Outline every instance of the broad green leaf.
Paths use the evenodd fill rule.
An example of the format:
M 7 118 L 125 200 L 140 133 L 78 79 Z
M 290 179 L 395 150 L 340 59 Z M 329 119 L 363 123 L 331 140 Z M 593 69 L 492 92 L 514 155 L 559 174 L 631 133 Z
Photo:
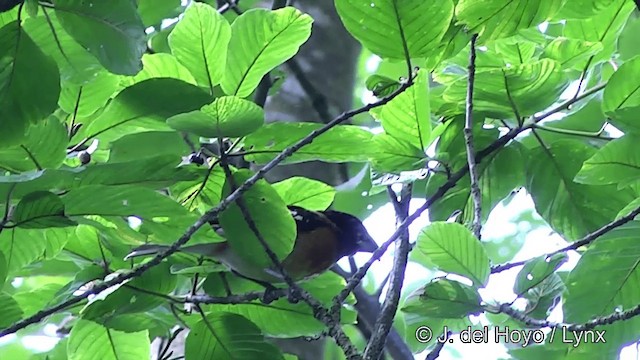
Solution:
M 158 265 L 151 268 L 140 276 L 120 287 L 97 294 L 81 311 L 82 319 L 89 319 L 97 321 L 107 321 L 107 326 L 110 317 L 120 315 L 149 311 L 167 302 L 162 297 L 154 295 L 154 293 L 163 294 L 168 294 L 174 290 L 177 283 L 177 276 L 170 274 L 170 266 L 166 261 Z M 118 330 L 127 330 L 122 328 Z
M 13 223 L 22 228 L 35 228 L 62 227 L 74 225 L 76 223 L 65 216 L 65 211 L 64 204 L 57 195 L 47 191 L 38 191 L 23 197 L 16 207 L 13 213 L 12 218 Z
M 640 181 L 640 154 L 637 150 L 638 143 L 640 136 L 629 134 L 610 142 L 600 149 L 591 157 L 585 161 L 580 171 L 576 174 L 575 181 L 580 183 L 592 185 L 605 185 L 614 184 L 621 188 L 631 185 Z
M 333 201 L 336 191 L 333 187 L 322 182 L 302 177 L 292 177 L 274 184 L 273 187 L 287 205 L 293 205 L 302 207 L 309 210 L 315 210 L 320 211 L 325 210 L 330 206 Z
M 8 266 L 7 261 L 3 253 L 1 251 L 0 254 L 0 290 L 2 289 L 5 283 L 6 277 L 7 279 L 8 270 Z
M 34 41 L 42 51 L 52 57 L 57 64 L 60 71 L 60 77 L 63 82 L 73 83 L 79 85 L 91 80 L 95 75 L 100 73 L 103 69 L 99 61 L 90 53 L 73 39 L 62 27 L 55 13 L 48 11 L 48 18 L 41 16 L 24 20 L 24 30 L 32 37 Z
M 202 137 L 214 138 L 219 137 L 239 137 L 247 135 L 253 132 L 262 126 L 264 122 L 264 113 L 261 107 L 250 101 L 238 97 L 230 96 L 216 98 L 213 103 L 205 105 L 199 110 L 194 111 L 173 116 L 167 120 L 168 125 L 179 131 L 189 132 Z
M 419 149 L 425 150 L 429 147 L 431 139 L 431 125 L 428 86 L 428 73 L 424 70 L 420 70 L 413 86 L 408 89 L 394 98 L 388 103 L 381 107 L 376 108 L 370 111 L 375 118 L 380 121 L 386 134 L 408 142 Z
M 113 99 L 101 115 L 94 120 L 75 137 L 95 137 L 104 141 L 112 141 L 124 135 L 143 130 L 167 130 L 171 129 L 165 123 L 166 119 L 174 115 L 196 109 L 211 101 L 211 97 L 199 88 L 180 80 L 168 78 L 157 78 L 143 81 L 126 88 Z
M 516 281 L 514 285 L 514 293 L 520 296 L 531 289 L 537 286 L 557 270 L 568 258 L 566 254 L 562 253 L 549 257 L 545 256 L 541 256 L 526 262 L 524 266 L 520 271 L 516 277 Z
M 174 217 L 185 216 L 188 211 L 170 198 L 160 193 L 150 189 L 133 186 L 114 186 L 92 185 L 73 189 L 66 193 L 62 198 L 65 205 L 66 215 L 71 216 L 100 215 L 105 216 L 136 216 L 141 218 L 166 217 Z
M 423 229 L 419 235 L 416 247 L 418 251 L 427 256 L 431 263 L 443 271 L 453 273 L 467 277 L 476 284 L 481 286 L 486 285 L 490 272 L 489 259 L 479 240 L 475 238 L 471 232 L 465 227 L 457 223 L 434 222 Z
M 151 349 L 148 331 L 144 331 L 127 333 L 105 327 L 92 321 L 84 320 L 80 320 L 73 325 L 67 345 L 67 351 L 69 356 L 69 360 L 88 360 L 92 359 L 113 360 L 131 360 L 148 359 L 151 355 Z
M 50 116 L 45 120 L 40 122 L 29 127 L 26 134 L 26 138 L 18 145 L 5 148 L 0 148 L 0 165 L 3 169 L 19 172 L 33 170 L 40 170 L 48 168 L 56 168 L 61 165 L 66 156 L 66 148 L 68 144 L 68 135 L 64 126 L 54 116 Z
M 126 87 L 130 86 L 148 79 L 157 78 L 172 78 L 184 81 L 190 84 L 196 85 L 196 81 L 188 69 L 177 60 L 175 56 L 167 53 L 158 53 L 154 54 L 144 54 L 142 58 L 143 69 L 134 76 L 122 78 L 120 85 Z
M 319 160 L 327 162 L 366 162 L 374 151 L 373 134 L 366 130 L 356 126 L 348 125 L 337 125 L 320 136 L 314 139 L 311 144 L 306 145 L 285 160 L 284 163 L 292 163 Z M 250 153 L 246 156 L 247 160 L 262 164 L 269 161 L 286 148 L 292 145 L 312 132 L 321 128 L 322 124 L 300 122 L 292 123 L 276 122 L 264 126 L 246 137 L 245 146 Z M 252 155 L 251 151 L 256 151 Z
M 484 70 L 475 74 L 474 110 L 487 112 L 488 114 L 497 118 L 513 118 L 517 109 L 519 117 L 528 116 L 543 110 L 554 103 L 568 85 L 558 63 L 549 59 L 542 60 L 515 66 L 498 69 Z M 445 91 L 443 97 L 445 101 L 457 104 L 458 113 L 464 113 L 464 105 L 468 80 L 466 75 L 453 82 Z M 513 106 L 509 98 L 507 92 L 511 95 Z
M 185 343 L 185 355 L 187 359 L 246 360 L 259 358 L 265 360 L 284 359 L 278 348 L 271 344 L 266 342 L 258 327 L 250 321 L 239 315 L 226 312 L 213 312 L 208 314 L 194 325 L 190 330 Z
M 149 158 L 172 155 L 178 161 L 180 155 L 184 156 L 190 153 L 191 150 L 184 140 L 180 133 L 173 131 L 159 131 L 155 132 L 151 131 L 150 132 L 134 133 L 120 138 L 111 143 L 108 163 L 115 163 L 133 161 L 139 161 L 145 158 Z M 162 143 L 162 147 L 157 145 Z
M 240 16 L 232 23 L 232 33 L 228 51 L 228 57 L 221 86 L 226 94 L 245 98 L 253 92 L 264 75 L 296 54 L 299 48 L 309 38 L 311 30 L 312 18 L 292 7 L 287 7 L 273 11 L 262 9 L 251 9 Z
M 118 84 L 119 77 L 105 71 L 100 71 L 95 77 L 86 83 L 81 85 L 77 85 L 72 83 L 65 83 L 62 89 L 59 101 L 60 107 L 66 112 L 77 118 L 81 118 L 89 116 L 105 105 L 110 98 L 116 91 Z
M 181 0 L 138 0 L 138 12 L 145 26 L 161 25 L 162 20 L 176 17 L 180 14 L 181 6 Z
M 383 133 L 375 135 L 373 139 L 376 147 L 371 156 L 372 167 L 377 171 L 382 172 L 397 173 L 403 171 L 415 170 L 424 168 L 427 160 L 423 149 L 415 146 L 406 140 L 394 137 Z
M 640 225 L 639 221 L 633 221 L 613 230 L 602 236 L 595 242 L 582 255 L 576 266 L 571 272 L 567 280 L 567 291 L 563 301 L 563 311 L 567 322 L 580 323 L 590 320 L 595 317 L 604 316 L 631 309 L 640 302 L 640 272 L 638 266 L 638 258 L 640 258 L 640 243 L 637 238 L 640 231 Z M 617 345 L 630 342 L 638 336 L 635 330 L 640 324 L 640 319 L 634 318 L 625 321 L 620 321 L 615 324 L 599 328 L 606 331 L 607 341 Z
M 573 180 L 585 160 L 592 156 L 595 150 L 580 141 L 565 139 L 547 145 L 548 149 L 538 148 L 531 151 L 529 162 L 526 167 L 527 177 L 526 188 L 533 198 L 537 211 L 549 224 L 552 228 L 568 240 L 575 240 L 599 228 L 614 219 L 618 212 L 634 198 L 632 192 L 627 190 L 618 190 L 615 186 L 607 185 L 599 186 L 578 184 Z
M 129 0 L 114 0 L 107 2 L 89 2 L 82 0 L 54 0 L 54 6 L 55 12 L 63 28 L 80 44 L 96 57 L 104 67 L 115 74 L 128 75 L 135 75 L 142 67 L 140 59 L 146 48 L 144 26 L 136 10 L 135 4 Z
M 602 107 L 604 112 L 609 116 L 616 111 L 628 107 L 635 108 L 640 106 L 640 84 L 633 80 L 640 71 L 640 55 L 624 63 L 612 76 L 608 82 L 604 90 Z
M 601 42 L 595 42 L 583 41 L 578 39 L 556 38 L 547 45 L 542 56 L 557 61 L 562 68 L 573 68 L 581 70 L 583 69 L 587 62 L 589 57 L 599 52 L 604 48 Z
M 0 92 L 0 147 L 17 144 L 24 139 L 25 131 L 29 126 L 42 121 L 56 109 L 60 90 L 59 73 L 53 60 L 43 53 L 26 32 L 21 28 L 17 22 L 12 22 L 0 28 Z
M 39 259 L 49 259 L 55 257 L 62 249 L 68 240 L 69 232 L 68 228 L 28 229 L 13 228 L 15 229 L 4 229 L 0 235 L 0 250 L 6 258 L 8 270 L 10 274 Z
M 212 90 L 215 85 L 219 84 L 224 74 L 227 57 L 227 48 L 231 35 L 231 27 L 225 18 L 209 5 L 202 3 L 192 3 L 185 12 L 183 16 L 169 36 L 168 40 L 173 54 L 185 67 L 191 71 L 197 81 L 198 85 L 206 87 Z
M 570 19 L 566 21 L 563 30 L 563 35 L 568 38 L 577 39 L 592 42 L 599 42 L 603 44 L 604 49 L 595 55 L 591 62 L 592 66 L 603 61 L 608 61 L 616 50 L 617 38 L 632 11 L 635 9 L 634 3 L 628 1 L 616 0 L 609 6 L 601 10 L 594 16 L 584 19 Z
M 403 312 L 424 315 L 433 318 L 441 318 L 450 319 L 461 318 L 473 313 L 478 313 L 482 311 L 480 296 L 475 288 L 456 281 L 445 279 L 437 279 L 418 289 L 408 296 L 401 309 Z
M 348 31 L 369 50 L 382 57 L 394 59 L 416 58 L 422 58 L 433 54 L 448 27 L 453 16 L 454 4 L 451 0 L 434 1 L 412 0 L 335 0 L 335 6 L 342 21 Z
M 533 288 L 527 290 L 527 292 L 522 296 L 527 299 L 527 306 L 524 312 L 529 316 L 538 319 L 545 319 L 548 317 L 550 310 L 559 303 L 560 298 L 562 294 L 566 289 L 565 284 L 557 273 L 552 273 Z
M 4 292 L 0 292 L 0 306 L 2 309 L 3 315 L 0 321 L 0 328 L 4 329 L 19 320 L 23 317 L 23 312 L 19 305 L 14 298 L 10 295 Z
M 367 89 L 372 92 L 374 96 L 379 97 L 383 97 L 391 95 L 395 91 L 400 88 L 401 85 L 398 80 L 396 80 L 380 75 L 374 75 L 369 76 L 365 82 Z
M 626 216 L 630 214 L 631 212 L 639 207 L 640 207 L 640 198 L 636 198 L 636 199 L 632 201 L 620 211 L 616 217 L 616 220 Z
M 295 222 L 285 204 L 273 187 L 264 180 L 260 180 L 246 192 L 242 196 L 245 205 L 260 234 L 270 247 L 273 252 L 282 260 L 292 251 L 296 234 L 296 227 Z M 264 251 L 264 247 L 249 227 L 236 202 L 221 213 L 219 219 L 231 248 L 245 260 L 255 264 L 258 269 L 272 267 L 274 263 Z M 233 176 L 235 185 L 239 186 L 251 176 L 251 172 L 247 170 L 238 170 Z M 232 190 L 230 180 L 226 181 L 224 195 L 228 195 Z M 265 276 L 261 273 L 256 275 L 248 274 L 243 275 L 254 278 Z
M 536 26 L 552 18 L 564 3 L 564 0 L 542 0 L 534 2 L 530 2 L 526 0 L 513 0 L 508 2 L 495 0 L 488 1 L 466 0 L 460 0 L 457 5 L 455 13 L 459 23 L 466 25 L 471 33 L 480 33 L 480 41 L 483 42 L 511 36 L 516 34 L 518 30 L 524 29 Z
M 621 0 L 572 0 L 566 2 L 554 18 L 559 19 L 580 19 L 592 17 L 605 9 L 615 3 L 621 3 Z
M 179 202 L 190 210 L 198 209 L 203 213 L 207 211 L 218 203 L 221 199 L 221 195 L 225 180 L 224 171 L 219 167 L 214 167 L 208 178 L 193 182 L 176 184 L 172 189 L 172 193 Z

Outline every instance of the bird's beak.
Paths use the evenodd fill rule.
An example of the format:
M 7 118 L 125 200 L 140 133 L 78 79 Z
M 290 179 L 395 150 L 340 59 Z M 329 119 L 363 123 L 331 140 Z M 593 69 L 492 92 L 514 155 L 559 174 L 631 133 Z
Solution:
M 365 252 L 372 253 L 379 248 L 378 247 L 377 243 L 371 238 L 372 237 L 368 235 L 358 241 L 358 251 L 361 252 Z

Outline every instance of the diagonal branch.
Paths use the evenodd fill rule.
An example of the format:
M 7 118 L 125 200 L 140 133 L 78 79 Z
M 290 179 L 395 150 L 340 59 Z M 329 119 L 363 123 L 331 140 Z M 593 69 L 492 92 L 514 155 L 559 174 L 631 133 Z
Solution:
M 373 333 L 367 344 L 364 354 L 364 359 L 378 360 L 385 346 L 386 340 L 393 323 L 399 303 L 401 290 L 404 282 L 405 272 L 408 260 L 408 255 L 411 248 L 409 241 L 409 232 L 407 227 L 400 236 L 399 240 L 396 244 L 396 251 L 390 281 L 390 285 L 387 291 L 382 307 L 375 324 Z M 398 223 L 402 223 L 409 215 L 409 206 L 411 198 L 412 183 L 404 186 L 401 192 L 401 196 L 400 201 L 397 201 L 395 193 L 388 187 L 392 201 L 396 207 L 396 215 Z
M 640 214 L 640 206 L 639 206 L 626 215 L 605 225 L 599 229 L 593 232 L 565 247 L 547 254 L 546 257 L 550 257 L 557 254 L 566 252 L 571 250 L 575 250 L 581 247 L 589 244 L 596 240 L 600 237 L 620 226 L 621 226 L 632 220 Z M 524 265 L 528 260 L 506 263 L 492 267 L 491 273 L 498 273 L 515 267 Z
M 470 48 L 470 53 L 468 69 L 468 79 L 466 101 L 466 111 L 464 133 L 470 179 L 470 189 L 473 202 L 473 213 L 472 230 L 477 239 L 480 239 L 481 235 L 482 219 L 481 214 L 482 196 L 478 181 L 479 181 L 479 175 L 476 167 L 475 152 L 473 142 L 473 95 L 475 82 L 476 58 L 476 42 L 478 35 L 474 34 L 471 39 Z

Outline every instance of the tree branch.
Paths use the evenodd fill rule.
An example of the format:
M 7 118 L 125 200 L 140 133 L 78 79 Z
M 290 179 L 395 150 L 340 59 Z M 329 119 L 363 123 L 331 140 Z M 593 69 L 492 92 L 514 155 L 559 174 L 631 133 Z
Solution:
M 478 181 L 479 175 L 476 167 L 475 152 L 473 142 L 473 95 L 475 79 L 476 62 L 476 42 L 478 35 L 474 34 L 471 39 L 470 48 L 470 53 L 468 69 L 468 77 L 466 101 L 466 111 L 464 133 L 467 155 L 467 160 L 469 171 L 471 192 L 474 208 L 472 226 L 473 233 L 479 240 L 481 236 L 482 219 L 481 215 L 482 196 Z
M 605 225 L 599 229 L 593 232 L 565 247 L 552 252 L 545 255 L 547 258 L 557 254 L 566 252 L 571 250 L 575 250 L 581 247 L 589 244 L 596 240 L 600 237 L 616 228 L 621 226 L 634 219 L 638 215 L 640 214 L 640 206 L 639 206 L 626 215 Z M 515 267 L 524 265 L 524 264 L 532 259 L 527 260 L 507 263 L 491 267 L 491 273 L 498 273 Z
M 373 333 L 367 344 L 364 354 L 365 359 L 377 360 L 380 356 L 384 348 L 387 337 L 392 326 L 400 298 L 401 289 L 403 285 L 410 247 L 409 240 L 409 232 L 407 227 L 401 235 L 396 245 L 396 249 L 390 282 L 382 307 L 375 324 Z M 389 187 L 392 202 L 397 203 L 396 214 L 398 224 L 402 223 L 409 215 L 409 206 L 411 198 L 412 183 L 404 186 L 401 192 L 401 197 L 399 203 L 390 186 Z

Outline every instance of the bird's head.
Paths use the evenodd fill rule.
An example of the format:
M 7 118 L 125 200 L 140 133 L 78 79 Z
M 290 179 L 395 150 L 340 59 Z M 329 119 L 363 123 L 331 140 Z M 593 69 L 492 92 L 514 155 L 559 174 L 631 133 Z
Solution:
M 373 253 L 378 247 L 377 243 L 372 238 L 363 224 L 357 217 L 346 213 L 332 210 L 327 210 L 323 214 L 336 225 L 341 230 L 338 240 L 338 249 L 341 256 L 349 256 L 354 254 L 357 252 L 366 252 Z

